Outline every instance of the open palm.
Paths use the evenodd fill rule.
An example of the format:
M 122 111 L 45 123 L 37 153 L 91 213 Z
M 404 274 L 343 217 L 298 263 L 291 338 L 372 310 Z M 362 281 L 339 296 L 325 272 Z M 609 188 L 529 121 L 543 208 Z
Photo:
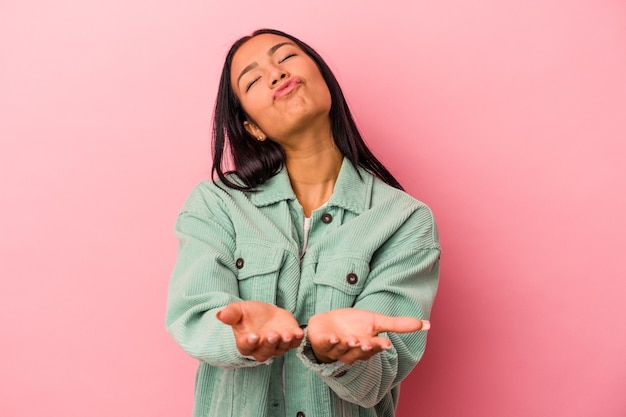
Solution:
M 255 360 L 263 362 L 274 356 L 279 356 L 291 349 L 299 346 L 304 334 L 291 313 L 283 309 L 267 303 L 249 300 L 230 304 L 217 313 L 217 318 L 232 327 L 235 336 L 237 347 L 241 354 L 245 356 L 252 356 Z
M 377 336 L 383 332 L 407 333 L 427 328 L 428 323 L 412 317 L 392 317 L 356 308 L 344 308 L 317 314 L 310 318 L 308 325 L 308 337 L 316 357 L 321 363 L 330 363 L 338 360 L 347 364 L 351 364 L 358 360 L 365 360 L 382 351 L 391 347 L 391 342 L 386 338 Z

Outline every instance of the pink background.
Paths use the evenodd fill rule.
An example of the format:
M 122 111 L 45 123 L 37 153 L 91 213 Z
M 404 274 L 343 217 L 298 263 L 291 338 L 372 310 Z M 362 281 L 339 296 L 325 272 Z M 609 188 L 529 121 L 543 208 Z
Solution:
M 41 416 L 190 416 L 195 365 L 175 344 L 164 330 L 165 293 L 177 248 L 172 224 L 186 196 L 197 182 L 208 177 L 210 119 L 223 57 L 232 40 L 259 27 L 276 27 L 299 36 L 319 50 L 336 72 L 369 145 L 412 194 L 435 209 L 443 245 L 441 284 L 426 356 L 403 386 L 399 417 L 625 416 L 626 374 L 626 255 L 626 3 L 622 0 L 487 0 L 399 1 L 235 2 L 141 0 L 73 1 L 0 1 L 0 272 L 0 416 Z

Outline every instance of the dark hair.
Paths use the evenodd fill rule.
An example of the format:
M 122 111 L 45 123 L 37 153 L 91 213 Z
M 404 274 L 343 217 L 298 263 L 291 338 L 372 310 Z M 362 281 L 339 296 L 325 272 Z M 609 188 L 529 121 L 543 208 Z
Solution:
M 233 90 L 231 84 L 231 66 L 234 55 L 241 46 L 252 37 L 263 34 L 272 34 L 290 39 L 316 63 L 329 89 L 332 101 L 329 114 L 332 134 L 336 145 L 341 152 L 355 167 L 360 166 L 391 186 L 403 190 L 402 186 L 374 155 L 370 151 L 359 133 L 341 89 L 333 73 L 318 53 L 305 43 L 292 36 L 277 30 L 269 29 L 261 29 L 253 32 L 251 36 L 245 36 L 234 43 L 227 54 L 221 76 L 214 113 L 213 140 L 212 144 L 213 158 L 212 176 L 216 174 L 227 187 L 249 192 L 276 174 L 284 166 L 285 154 L 280 145 L 270 140 L 257 141 L 245 130 L 244 126 L 247 116 Z M 233 159 L 234 171 L 224 171 L 224 165 L 229 155 Z M 234 182 L 226 176 L 235 173 L 240 181 Z

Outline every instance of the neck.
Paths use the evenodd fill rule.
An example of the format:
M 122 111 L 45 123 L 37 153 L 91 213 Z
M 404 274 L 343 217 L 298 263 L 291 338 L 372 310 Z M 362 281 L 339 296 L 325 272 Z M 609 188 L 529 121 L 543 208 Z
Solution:
M 318 136 L 312 135 L 303 135 L 295 142 L 297 146 L 284 147 L 286 158 L 286 168 L 296 197 L 303 208 L 306 217 L 310 217 L 312 212 L 328 201 L 332 194 L 343 160 L 343 156 L 335 144 L 332 136 L 329 132 Z

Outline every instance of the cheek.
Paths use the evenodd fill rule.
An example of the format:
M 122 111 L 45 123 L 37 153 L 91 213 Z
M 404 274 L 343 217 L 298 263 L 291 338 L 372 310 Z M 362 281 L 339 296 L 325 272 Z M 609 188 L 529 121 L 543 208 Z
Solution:
M 313 79 L 315 79 L 316 91 L 316 95 L 319 101 L 330 105 L 331 101 L 331 97 L 329 89 L 327 84 L 322 75 L 316 69 Z
M 319 86 L 317 90 L 317 99 L 320 105 L 322 105 L 326 106 L 330 108 L 332 101 L 331 95 L 328 87 L 322 77 L 318 85 Z
M 243 108 L 247 115 L 255 121 L 258 121 L 258 119 L 263 117 L 267 112 L 267 105 L 264 101 L 264 99 L 261 94 L 258 93 L 251 90 L 244 98 L 239 100 Z
M 329 90 L 327 86 L 325 87 L 325 91 L 326 97 L 325 95 L 326 101 L 326 102 L 329 108 L 331 108 L 330 107 L 332 103 L 332 98 Z

